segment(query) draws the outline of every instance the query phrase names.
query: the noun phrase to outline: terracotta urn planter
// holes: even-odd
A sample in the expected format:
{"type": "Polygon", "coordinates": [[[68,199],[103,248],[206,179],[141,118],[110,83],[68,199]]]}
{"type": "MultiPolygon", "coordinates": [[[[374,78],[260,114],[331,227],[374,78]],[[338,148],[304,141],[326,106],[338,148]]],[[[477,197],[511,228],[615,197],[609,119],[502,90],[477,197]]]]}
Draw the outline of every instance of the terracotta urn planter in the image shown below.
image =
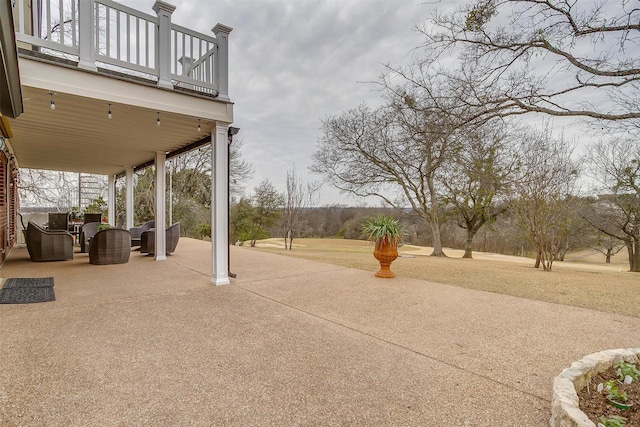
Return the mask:
{"type": "Polygon", "coordinates": [[[362,232],[367,236],[369,240],[375,243],[374,256],[380,263],[380,269],[375,274],[376,277],[383,278],[394,278],[395,274],[390,269],[390,265],[398,256],[398,244],[404,231],[403,227],[399,223],[399,221],[390,216],[381,215],[367,219],[362,226],[362,232]]]}
{"type": "Polygon", "coordinates": [[[375,274],[376,277],[385,278],[394,278],[395,274],[391,271],[390,266],[393,261],[398,257],[398,251],[397,249],[398,243],[396,238],[389,239],[384,237],[376,240],[374,251],[374,257],[380,262],[380,269],[375,274]]]}

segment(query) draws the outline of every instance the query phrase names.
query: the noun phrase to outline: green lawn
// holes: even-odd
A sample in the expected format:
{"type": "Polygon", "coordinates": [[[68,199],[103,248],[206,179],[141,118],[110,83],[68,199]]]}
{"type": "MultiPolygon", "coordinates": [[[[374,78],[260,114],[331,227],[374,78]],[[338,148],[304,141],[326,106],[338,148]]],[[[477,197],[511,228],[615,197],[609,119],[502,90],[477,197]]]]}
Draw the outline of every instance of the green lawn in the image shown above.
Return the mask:
{"type": "MultiPolygon", "coordinates": [[[[555,262],[553,271],[547,272],[533,268],[533,260],[492,254],[475,254],[473,259],[461,259],[461,251],[445,250],[451,256],[447,258],[430,257],[428,248],[405,246],[401,248],[402,256],[392,263],[392,269],[397,275],[531,299],[593,309],[625,315],[640,317],[640,273],[628,273],[628,266],[624,262],[624,254],[611,265],[604,264],[604,257],[579,255],[572,257],[582,262],[555,262]]],[[[338,239],[295,239],[293,251],[284,251],[281,239],[270,239],[259,242],[255,250],[266,251],[285,256],[297,257],[375,272],[378,264],[372,254],[373,246],[369,242],[338,239]]]]}

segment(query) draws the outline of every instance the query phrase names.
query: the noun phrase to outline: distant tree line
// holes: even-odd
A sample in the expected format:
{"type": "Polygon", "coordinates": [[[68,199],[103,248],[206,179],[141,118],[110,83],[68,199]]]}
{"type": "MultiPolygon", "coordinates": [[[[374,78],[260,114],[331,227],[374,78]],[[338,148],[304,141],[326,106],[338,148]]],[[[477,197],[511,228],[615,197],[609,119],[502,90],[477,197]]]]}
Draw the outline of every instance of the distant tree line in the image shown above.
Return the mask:
{"type": "MultiPolygon", "coordinates": [[[[400,220],[407,230],[401,243],[433,247],[433,236],[429,227],[408,209],[400,212],[392,208],[370,207],[353,207],[341,205],[333,205],[302,210],[298,238],[330,238],[363,239],[362,225],[366,219],[379,214],[392,215],[400,220]]],[[[554,261],[563,261],[568,252],[586,249],[593,249],[603,254],[603,261],[609,263],[612,256],[620,252],[626,246],[620,240],[611,238],[590,225],[583,216],[607,202],[601,198],[584,197],[573,199],[574,209],[569,226],[558,240],[557,251],[553,255],[554,261]]],[[[506,208],[493,222],[480,230],[473,241],[472,250],[535,258],[537,254],[535,245],[529,240],[516,215],[506,208]]],[[[444,247],[463,250],[467,249],[467,230],[461,226],[453,208],[440,219],[441,240],[444,247]]],[[[281,224],[275,220],[264,236],[283,238],[281,224]]]]}

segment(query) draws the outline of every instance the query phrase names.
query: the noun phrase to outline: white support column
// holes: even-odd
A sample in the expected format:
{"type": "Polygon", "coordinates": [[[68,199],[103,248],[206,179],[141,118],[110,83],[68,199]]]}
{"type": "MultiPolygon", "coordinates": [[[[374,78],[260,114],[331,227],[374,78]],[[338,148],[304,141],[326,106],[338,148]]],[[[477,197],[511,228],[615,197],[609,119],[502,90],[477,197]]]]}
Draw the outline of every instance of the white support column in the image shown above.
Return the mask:
{"type": "Polygon", "coordinates": [[[110,225],[115,226],[116,222],[115,221],[115,193],[116,195],[115,186],[116,184],[115,175],[109,175],[108,179],[107,216],[107,221],[110,225]]]}
{"type": "Polygon", "coordinates": [[[228,124],[217,122],[215,128],[215,132],[212,136],[212,176],[211,195],[212,205],[211,214],[212,234],[211,238],[212,246],[212,272],[211,283],[218,285],[224,285],[229,284],[229,253],[228,220],[229,199],[228,194],[228,124]]]}
{"type": "Polygon", "coordinates": [[[85,0],[78,2],[79,26],[79,36],[78,40],[79,48],[79,60],[78,67],[86,70],[97,71],[95,56],[95,0],[85,0]]]}
{"type": "Polygon", "coordinates": [[[156,45],[157,64],[159,73],[158,86],[171,89],[174,87],[171,81],[171,15],[177,7],[162,1],[158,0],[153,4],[153,9],[157,15],[159,24],[156,45]]]}
{"type": "Polygon", "coordinates": [[[228,91],[229,71],[229,58],[228,39],[232,28],[219,23],[212,28],[218,42],[218,51],[215,60],[215,75],[217,79],[218,88],[219,92],[218,99],[225,101],[230,101],[228,91]]]}
{"type": "Polygon", "coordinates": [[[155,260],[158,261],[166,260],[166,186],[166,154],[162,151],[157,151],[155,158],[155,184],[156,192],[155,197],[156,201],[155,214],[155,260]]]}
{"type": "Polygon", "coordinates": [[[133,174],[133,168],[129,166],[125,168],[125,183],[126,187],[125,192],[126,193],[125,208],[126,217],[125,228],[128,230],[134,226],[134,197],[133,174]]]}

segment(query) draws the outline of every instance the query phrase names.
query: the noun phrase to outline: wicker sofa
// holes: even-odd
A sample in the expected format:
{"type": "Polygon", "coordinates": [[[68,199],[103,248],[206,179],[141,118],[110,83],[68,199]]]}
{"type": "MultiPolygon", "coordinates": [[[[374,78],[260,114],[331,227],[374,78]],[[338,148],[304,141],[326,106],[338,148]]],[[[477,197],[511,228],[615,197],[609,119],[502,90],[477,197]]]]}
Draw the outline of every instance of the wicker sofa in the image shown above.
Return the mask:
{"type": "Polygon", "coordinates": [[[46,261],[56,261],[69,260],[73,259],[73,236],[65,230],[46,230],[34,223],[30,221],[27,226],[25,234],[25,240],[30,259],[37,262],[46,261]]]}
{"type": "MultiPolygon", "coordinates": [[[[169,254],[174,253],[180,236],[180,223],[177,222],[166,229],[166,253],[169,254]]],[[[140,252],[147,253],[151,255],[155,254],[155,229],[142,232],[141,239],[141,243],[140,252]]]]}
{"type": "Polygon", "coordinates": [[[128,230],[113,228],[98,231],[91,239],[89,245],[89,263],[97,265],[128,263],[131,250],[131,235],[128,230]]]}

